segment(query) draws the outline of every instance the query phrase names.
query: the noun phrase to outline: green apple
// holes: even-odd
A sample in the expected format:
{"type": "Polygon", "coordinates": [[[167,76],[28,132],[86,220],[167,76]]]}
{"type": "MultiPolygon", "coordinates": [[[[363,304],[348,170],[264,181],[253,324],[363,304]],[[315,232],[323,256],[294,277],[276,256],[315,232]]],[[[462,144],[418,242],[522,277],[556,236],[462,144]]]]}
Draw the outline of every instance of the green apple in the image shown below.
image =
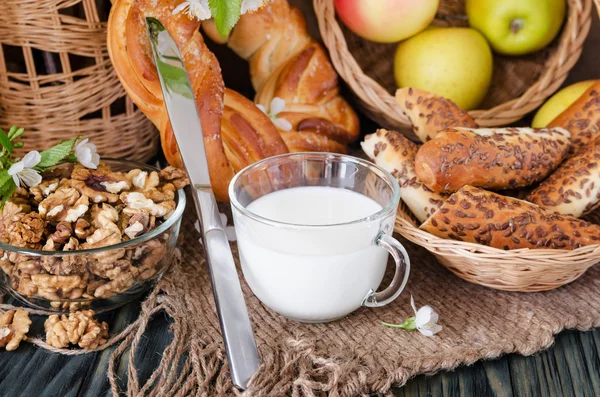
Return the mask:
{"type": "Polygon", "coordinates": [[[573,84],[562,89],[556,93],[542,105],[536,113],[531,124],[533,128],[544,128],[553,120],[570,106],[580,97],[584,94],[587,89],[597,81],[595,80],[588,80],[573,84]]]}
{"type": "Polygon", "coordinates": [[[566,5],[564,0],[466,0],[466,12],[470,26],[480,31],[487,38],[495,52],[506,55],[521,55],[533,52],[541,49],[550,43],[556,36],[560,30],[565,14],[566,5]]]}
{"type": "Polygon", "coordinates": [[[485,97],[491,82],[493,67],[492,52],[484,37],[476,30],[469,28],[436,28],[426,30],[400,43],[396,52],[394,69],[396,82],[399,87],[412,87],[422,89],[450,99],[463,109],[468,110],[476,108],[485,97]]]}

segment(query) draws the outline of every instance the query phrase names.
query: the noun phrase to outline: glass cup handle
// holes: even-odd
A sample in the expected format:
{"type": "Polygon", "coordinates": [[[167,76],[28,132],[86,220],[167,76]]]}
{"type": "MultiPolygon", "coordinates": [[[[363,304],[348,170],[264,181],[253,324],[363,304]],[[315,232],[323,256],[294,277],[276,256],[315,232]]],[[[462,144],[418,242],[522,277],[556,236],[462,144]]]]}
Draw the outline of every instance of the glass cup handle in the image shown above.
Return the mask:
{"type": "Polygon", "coordinates": [[[407,283],[410,270],[410,259],[404,247],[394,238],[381,232],[375,240],[375,244],[387,250],[392,256],[396,265],[395,273],[392,282],[384,291],[376,292],[371,289],[367,294],[363,300],[362,305],[369,307],[379,307],[387,305],[398,297],[404,289],[407,283]]]}

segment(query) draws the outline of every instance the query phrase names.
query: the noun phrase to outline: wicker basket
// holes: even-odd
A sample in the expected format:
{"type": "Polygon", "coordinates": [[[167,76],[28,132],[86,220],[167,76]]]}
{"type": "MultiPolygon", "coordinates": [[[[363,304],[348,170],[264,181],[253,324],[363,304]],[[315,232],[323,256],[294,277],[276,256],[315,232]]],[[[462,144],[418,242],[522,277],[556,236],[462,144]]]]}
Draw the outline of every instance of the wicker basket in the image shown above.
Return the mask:
{"type": "MultiPolygon", "coordinates": [[[[423,247],[435,255],[438,261],[456,275],[465,280],[477,284],[506,291],[535,292],[544,291],[556,288],[573,281],[583,274],[587,269],[600,261],[600,244],[582,247],[574,250],[532,249],[503,250],[478,244],[442,239],[419,229],[416,220],[404,204],[399,207],[394,230],[410,241],[423,247]]],[[[599,224],[598,219],[587,219],[599,224]]]]}
{"type": "Polygon", "coordinates": [[[144,161],[149,160],[158,150],[159,136],[150,122],[133,104],[127,96],[118,79],[109,59],[106,46],[106,22],[110,4],[108,0],[2,0],[0,4],[0,127],[5,128],[13,124],[26,127],[26,149],[43,149],[61,140],[81,134],[89,138],[96,144],[101,155],[144,161]]]}
{"type": "MultiPolygon", "coordinates": [[[[580,56],[583,43],[590,29],[591,21],[592,0],[568,0],[568,17],[559,38],[545,49],[534,54],[520,57],[505,57],[494,54],[494,73],[492,85],[482,105],[485,110],[475,110],[470,112],[480,126],[495,126],[506,125],[520,119],[525,115],[538,107],[559,88],[580,56]]],[[[409,121],[396,104],[393,94],[396,88],[393,70],[393,59],[396,45],[374,43],[360,38],[339,24],[335,16],[333,0],[314,0],[314,5],[323,41],[329,50],[332,61],[339,74],[352,89],[364,111],[373,119],[386,128],[401,130],[408,138],[417,139],[410,130],[403,130],[411,126],[409,121]],[[385,62],[380,59],[390,60],[385,62]]],[[[451,0],[441,0],[435,25],[467,26],[463,1],[451,0]]],[[[594,0],[599,4],[600,0],[594,0]]]]}

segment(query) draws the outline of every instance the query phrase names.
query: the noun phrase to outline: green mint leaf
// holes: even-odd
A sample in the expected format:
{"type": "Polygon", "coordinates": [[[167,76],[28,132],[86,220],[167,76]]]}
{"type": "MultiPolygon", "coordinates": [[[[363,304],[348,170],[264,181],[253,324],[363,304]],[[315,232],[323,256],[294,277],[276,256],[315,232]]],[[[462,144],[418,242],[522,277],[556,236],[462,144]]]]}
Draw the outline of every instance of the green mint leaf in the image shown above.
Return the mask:
{"type": "Polygon", "coordinates": [[[7,134],[1,129],[0,130],[0,144],[3,148],[8,154],[9,156],[12,155],[13,147],[12,143],[7,134]]]}
{"type": "Polygon", "coordinates": [[[67,141],[63,141],[59,143],[55,146],[41,152],[41,159],[40,163],[35,167],[43,170],[43,169],[57,165],[64,161],[72,152],[75,144],[79,137],[67,141]]]}
{"type": "Polygon", "coordinates": [[[239,19],[241,10],[241,6],[242,0],[209,0],[209,6],[212,16],[214,19],[218,33],[222,38],[226,38],[229,34],[239,19]]]}
{"type": "Polygon", "coordinates": [[[16,186],[12,177],[8,174],[8,170],[0,171],[0,208],[2,208],[5,202],[9,200],[12,196],[16,189],[16,186]]]}
{"type": "Polygon", "coordinates": [[[0,192],[2,189],[7,183],[8,182],[12,180],[12,177],[8,174],[8,170],[4,170],[0,171],[0,192]]]}
{"type": "Polygon", "coordinates": [[[17,128],[16,126],[12,126],[8,134],[8,136],[11,141],[17,138],[23,134],[24,132],[24,128],[17,128]]]}
{"type": "Polygon", "coordinates": [[[11,182],[7,183],[7,187],[6,189],[2,189],[2,192],[0,192],[0,209],[2,209],[3,208],[5,203],[10,199],[16,190],[16,188],[17,188],[15,184],[11,179],[11,182]]]}
{"type": "Polygon", "coordinates": [[[7,134],[9,138],[17,131],[17,127],[13,125],[9,130],[8,134],[7,134]]]}

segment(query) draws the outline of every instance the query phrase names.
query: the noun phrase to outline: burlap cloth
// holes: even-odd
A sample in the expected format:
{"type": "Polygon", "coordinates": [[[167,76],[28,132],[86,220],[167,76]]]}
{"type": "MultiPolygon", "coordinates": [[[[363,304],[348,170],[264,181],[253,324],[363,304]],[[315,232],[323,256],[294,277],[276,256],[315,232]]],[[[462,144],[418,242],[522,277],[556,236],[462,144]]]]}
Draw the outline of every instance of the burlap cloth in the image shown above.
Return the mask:
{"type": "MultiPolygon", "coordinates": [[[[412,271],[406,291],[393,304],[377,309],[363,308],[344,319],[329,324],[304,324],[286,320],[261,304],[252,294],[240,275],[263,364],[259,371],[253,378],[246,394],[253,396],[311,396],[316,395],[353,396],[371,393],[390,394],[392,386],[400,386],[416,374],[428,374],[512,352],[528,355],[551,346],[555,334],[566,328],[585,330],[600,324],[600,267],[591,268],[583,277],[569,285],[550,292],[526,294],[501,292],[463,282],[439,265],[431,255],[413,244],[404,243],[412,259],[412,271]],[[409,302],[412,293],[418,306],[430,304],[439,312],[443,330],[437,336],[427,338],[419,333],[383,327],[379,321],[398,322],[413,314],[409,302]]],[[[216,397],[240,394],[231,383],[207,270],[199,237],[192,224],[193,214],[184,217],[181,256],[142,305],[142,312],[138,320],[110,341],[116,348],[109,361],[108,374],[113,394],[168,396],[194,395],[216,397]],[[173,338],[152,376],[141,381],[132,363],[139,343],[152,315],[163,310],[173,321],[171,327],[173,338]],[[119,389],[115,371],[123,354],[129,355],[127,390],[119,389]]],[[[49,349],[40,339],[31,339],[33,343],[49,349]]]]}

